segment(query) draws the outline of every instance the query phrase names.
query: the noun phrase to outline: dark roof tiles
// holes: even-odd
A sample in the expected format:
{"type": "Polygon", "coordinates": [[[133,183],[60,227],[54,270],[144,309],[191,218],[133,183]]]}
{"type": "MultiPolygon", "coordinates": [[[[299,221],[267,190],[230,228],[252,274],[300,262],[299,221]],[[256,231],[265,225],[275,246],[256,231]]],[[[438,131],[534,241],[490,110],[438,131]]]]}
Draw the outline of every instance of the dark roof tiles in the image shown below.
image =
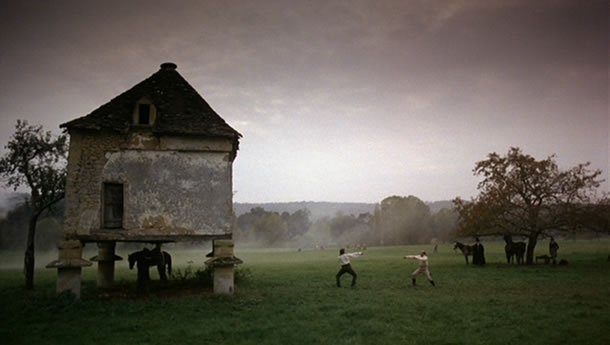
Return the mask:
{"type": "Polygon", "coordinates": [[[89,114],[60,125],[60,127],[70,129],[89,129],[93,130],[110,129],[124,133],[129,131],[132,126],[134,109],[137,102],[144,98],[149,99],[157,109],[156,121],[152,126],[152,132],[162,134],[195,135],[238,139],[242,136],[221,118],[183,77],[175,69],[177,65],[170,63],[163,63],[159,71],[93,111],[89,114]]]}

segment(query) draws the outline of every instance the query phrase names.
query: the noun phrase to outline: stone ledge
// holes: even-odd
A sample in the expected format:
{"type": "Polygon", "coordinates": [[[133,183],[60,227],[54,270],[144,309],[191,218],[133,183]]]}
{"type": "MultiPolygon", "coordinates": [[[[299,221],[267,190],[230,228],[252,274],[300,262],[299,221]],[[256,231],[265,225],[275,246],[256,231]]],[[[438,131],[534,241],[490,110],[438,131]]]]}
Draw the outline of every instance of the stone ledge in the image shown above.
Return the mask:
{"type": "Polygon", "coordinates": [[[233,265],[240,264],[244,263],[242,262],[244,261],[234,256],[230,257],[218,257],[210,259],[206,261],[205,262],[206,265],[213,267],[231,266],[233,265]]]}
{"type": "Polygon", "coordinates": [[[101,262],[107,262],[122,261],[123,259],[122,257],[115,254],[113,258],[111,259],[98,259],[99,255],[96,255],[92,257],[89,259],[90,261],[101,262]]]}
{"type": "Polygon", "coordinates": [[[86,260],[78,258],[72,258],[70,259],[63,259],[55,260],[45,266],[47,268],[76,268],[90,266],[92,265],[92,263],[86,260]]]}

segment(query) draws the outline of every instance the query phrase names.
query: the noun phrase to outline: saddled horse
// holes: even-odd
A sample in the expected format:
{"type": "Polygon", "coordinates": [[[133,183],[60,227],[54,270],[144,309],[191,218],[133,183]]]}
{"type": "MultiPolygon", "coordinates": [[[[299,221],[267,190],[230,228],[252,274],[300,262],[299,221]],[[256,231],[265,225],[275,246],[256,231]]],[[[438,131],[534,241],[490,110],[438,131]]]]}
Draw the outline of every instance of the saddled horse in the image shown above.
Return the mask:
{"type": "Polygon", "coordinates": [[[171,254],[161,250],[158,246],[152,250],[145,248],[143,250],[133,253],[128,256],[129,268],[133,270],[134,264],[137,268],[138,279],[137,279],[139,288],[146,288],[146,282],[150,281],[149,266],[156,266],[161,280],[166,281],[167,280],[166,269],[167,266],[167,274],[171,275],[172,265],[171,254]]]}
{"type": "Polygon", "coordinates": [[[513,242],[511,234],[505,234],[504,239],[506,243],[505,247],[505,251],[507,260],[507,263],[511,263],[515,261],[515,256],[517,264],[522,264],[524,260],[524,255],[526,248],[525,242],[513,242]]]}
{"type": "Polygon", "coordinates": [[[460,249],[464,256],[467,264],[469,264],[468,257],[469,256],[473,256],[474,252],[474,247],[471,245],[466,245],[460,242],[458,242],[456,241],[453,249],[456,250],[456,249],[460,249]]]}

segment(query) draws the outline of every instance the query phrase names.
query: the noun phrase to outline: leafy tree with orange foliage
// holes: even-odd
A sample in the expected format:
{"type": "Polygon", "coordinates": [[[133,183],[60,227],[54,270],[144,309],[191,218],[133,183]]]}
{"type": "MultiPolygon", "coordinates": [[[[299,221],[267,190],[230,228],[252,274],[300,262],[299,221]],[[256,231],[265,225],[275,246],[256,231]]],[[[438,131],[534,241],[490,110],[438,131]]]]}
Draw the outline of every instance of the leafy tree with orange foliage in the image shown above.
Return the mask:
{"type": "Polygon", "coordinates": [[[479,195],[468,202],[457,197],[454,201],[459,217],[457,234],[466,236],[481,235],[498,235],[508,233],[527,237],[526,264],[533,264],[534,251],[538,238],[552,231],[577,231],[591,228],[592,223],[586,219],[605,219],[598,212],[607,212],[608,208],[594,206],[602,204],[596,192],[603,180],[599,178],[602,170],[589,170],[589,163],[580,164],[567,170],[560,170],[553,155],[540,161],[522,152],[519,148],[511,148],[505,156],[494,153],[489,154],[487,159],[476,163],[473,172],[475,176],[482,176],[483,180],[478,185],[479,195]]]}

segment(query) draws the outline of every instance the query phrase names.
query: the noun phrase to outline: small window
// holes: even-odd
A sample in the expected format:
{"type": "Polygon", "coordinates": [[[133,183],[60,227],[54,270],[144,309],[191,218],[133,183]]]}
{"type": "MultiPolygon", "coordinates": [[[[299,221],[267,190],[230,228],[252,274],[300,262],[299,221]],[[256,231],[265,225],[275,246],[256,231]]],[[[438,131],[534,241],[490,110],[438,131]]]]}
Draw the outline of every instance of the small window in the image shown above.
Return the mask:
{"type": "Polygon", "coordinates": [[[138,120],[138,124],[141,125],[150,125],[151,115],[151,105],[149,104],[139,104],[138,107],[138,115],[139,113],[138,120]]]}
{"type": "Polygon", "coordinates": [[[103,227],[111,229],[123,228],[123,184],[117,183],[104,183],[103,199],[103,227]]]}
{"type": "Polygon", "coordinates": [[[156,118],[156,108],[150,99],[146,97],[141,97],[135,104],[133,115],[133,124],[137,126],[148,127],[152,126],[155,122],[156,118]]]}

